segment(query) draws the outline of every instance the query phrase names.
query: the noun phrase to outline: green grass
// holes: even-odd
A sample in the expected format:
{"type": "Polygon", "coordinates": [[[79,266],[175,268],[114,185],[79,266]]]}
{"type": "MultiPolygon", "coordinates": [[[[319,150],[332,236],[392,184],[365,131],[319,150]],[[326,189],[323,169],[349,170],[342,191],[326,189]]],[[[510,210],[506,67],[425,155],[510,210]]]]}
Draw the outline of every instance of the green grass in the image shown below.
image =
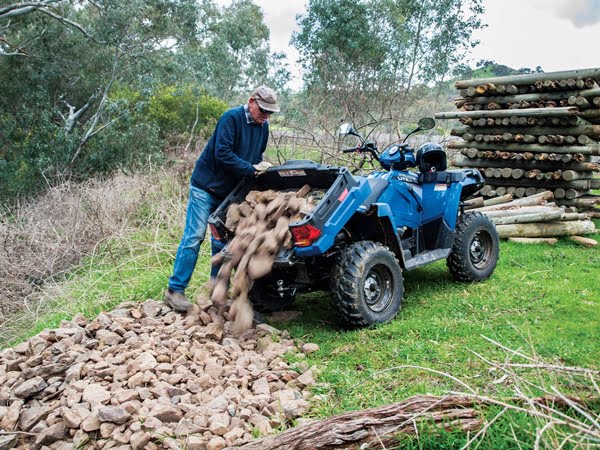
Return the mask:
{"type": "Polygon", "coordinates": [[[322,351],[309,356],[311,363],[323,368],[320,381],[329,384],[333,392],[332,401],[316,413],[322,415],[394,402],[415,394],[427,392],[441,394],[450,390],[465,390],[462,386],[447,378],[422,370],[405,368],[379,373],[391,367],[413,365],[422,366],[450,374],[476,389],[487,389],[498,374],[489,372],[490,366],[475,355],[477,353],[495,361],[502,361],[506,353],[482,337],[486,336],[510,348],[530,355],[534,352],[546,361],[558,364],[598,368],[600,348],[600,251],[596,248],[586,249],[564,240],[555,246],[502,243],[499,265],[490,279],[478,284],[464,284],[453,282],[443,262],[405,273],[405,297],[400,315],[392,322],[370,329],[347,331],[337,327],[334,314],[320,295],[304,296],[297,306],[305,314],[287,327],[293,336],[319,344],[322,351]]]}
{"type": "MultiPolygon", "coordinates": [[[[292,322],[277,326],[286,327],[295,339],[319,344],[320,351],[308,356],[308,364],[319,367],[318,385],[314,390],[324,398],[310,412],[320,418],[351,410],[374,407],[399,401],[416,394],[474,390],[483,395],[504,398],[515,394],[514,384],[502,379],[502,373],[480,357],[493,362],[511,361],[525,363],[524,359],[510,354],[487,340],[485,336],[511,349],[553,364],[599,369],[600,331],[600,248],[583,248],[564,239],[554,246],[501,243],[500,260],[493,277],[479,284],[462,284],[453,281],[443,262],[405,273],[405,296],[401,312],[393,321],[373,328],[350,331],[339,327],[325,292],[302,295],[295,307],[304,314],[292,322]]],[[[38,318],[1,345],[8,346],[48,328],[58,327],[61,321],[79,313],[92,317],[125,301],[161,300],[172,265],[180,230],[141,232],[123,241],[115,241],[106,245],[58,285],[61,289],[38,318]]],[[[514,442],[526,442],[523,448],[530,448],[535,438],[535,422],[524,414],[510,413],[498,420],[480,442],[487,448],[515,448],[514,442]]],[[[402,448],[460,448],[469,439],[463,432],[426,433],[418,438],[404,437],[397,445],[402,448]]],[[[562,391],[577,395],[589,393],[589,385],[579,379],[558,375],[554,372],[523,370],[523,377],[539,386],[556,386],[562,391]]],[[[206,243],[188,294],[192,296],[208,280],[209,254],[206,243]]],[[[543,394],[538,388],[527,388],[530,395],[543,394]]],[[[493,410],[484,412],[488,418],[493,417],[493,410]]],[[[589,237],[600,239],[598,234],[589,237]]]]}

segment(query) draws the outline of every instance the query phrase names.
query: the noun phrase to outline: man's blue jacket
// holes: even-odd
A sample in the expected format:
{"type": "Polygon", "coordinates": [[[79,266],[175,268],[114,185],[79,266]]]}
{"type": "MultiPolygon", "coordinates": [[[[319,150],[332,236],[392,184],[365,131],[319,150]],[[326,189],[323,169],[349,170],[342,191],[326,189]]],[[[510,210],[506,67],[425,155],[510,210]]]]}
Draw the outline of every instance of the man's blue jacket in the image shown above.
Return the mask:
{"type": "Polygon", "coordinates": [[[252,176],[255,172],[253,165],[262,161],[262,155],[266,149],[269,133],[268,121],[261,125],[254,123],[246,112],[243,105],[226,111],[217,123],[215,130],[204,150],[196,162],[191,181],[193,186],[207,191],[220,200],[224,199],[244,176],[252,176]]]}

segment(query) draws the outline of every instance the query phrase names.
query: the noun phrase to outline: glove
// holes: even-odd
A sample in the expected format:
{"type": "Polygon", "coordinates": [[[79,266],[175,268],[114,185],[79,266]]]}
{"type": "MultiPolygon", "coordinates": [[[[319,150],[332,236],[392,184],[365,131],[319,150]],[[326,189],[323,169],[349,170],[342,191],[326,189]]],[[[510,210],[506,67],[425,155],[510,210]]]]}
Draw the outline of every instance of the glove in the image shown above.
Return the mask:
{"type": "Polygon", "coordinates": [[[263,161],[258,164],[253,165],[254,169],[260,174],[262,173],[270,167],[272,167],[272,164],[266,161],[263,161]]]}

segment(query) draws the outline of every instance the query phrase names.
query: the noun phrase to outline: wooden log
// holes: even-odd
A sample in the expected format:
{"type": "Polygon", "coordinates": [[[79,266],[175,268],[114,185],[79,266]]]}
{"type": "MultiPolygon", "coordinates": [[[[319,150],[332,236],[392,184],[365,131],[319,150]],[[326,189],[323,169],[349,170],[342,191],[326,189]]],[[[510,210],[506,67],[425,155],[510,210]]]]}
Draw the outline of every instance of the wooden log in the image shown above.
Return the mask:
{"type": "MultiPolygon", "coordinates": [[[[549,92],[543,93],[521,94],[506,96],[474,97],[468,100],[469,105],[480,105],[493,104],[495,109],[500,109],[501,105],[505,105],[510,103],[519,102],[519,108],[525,109],[531,106],[530,102],[561,100],[567,100],[569,105],[586,108],[591,106],[585,97],[594,97],[600,95],[600,89],[587,89],[575,93],[571,92],[549,92]]],[[[545,104],[537,107],[544,108],[545,104]]],[[[550,107],[555,107],[555,105],[547,105],[550,107]]]]}
{"type": "MultiPolygon", "coordinates": [[[[600,139],[600,125],[582,125],[584,126],[568,127],[545,127],[535,126],[526,128],[526,133],[534,136],[551,135],[558,135],[565,134],[578,136],[581,135],[586,135],[596,140],[600,139]]],[[[487,127],[485,130],[486,133],[495,134],[508,133],[513,134],[523,133],[524,129],[520,127],[487,127]]],[[[476,133],[477,128],[467,127],[459,127],[461,128],[456,128],[451,131],[452,135],[460,136],[466,133],[476,133]]]]}
{"type": "Polygon", "coordinates": [[[465,209],[472,209],[481,207],[485,205],[485,203],[483,197],[475,197],[477,198],[473,198],[465,200],[465,209]]]}
{"type": "Polygon", "coordinates": [[[583,69],[542,73],[536,73],[497,77],[463,80],[456,81],[455,85],[457,89],[465,89],[469,87],[474,87],[481,84],[492,83],[497,86],[500,85],[512,84],[517,86],[524,85],[529,85],[539,81],[562,79],[573,79],[578,77],[595,79],[600,78],[600,68],[591,68],[589,69],[583,69]]]}
{"type": "Polygon", "coordinates": [[[562,221],[584,220],[586,220],[590,218],[587,214],[583,213],[566,213],[566,212],[561,214],[560,219],[562,221]]]}
{"type": "Polygon", "coordinates": [[[534,187],[538,189],[553,189],[560,188],[580,190],[600,189],[600,179],[585,179],[569,181],[549,179],[545,178],[541,180],[536,179],[534,180],[525,178],[519,179],[506,179],[499,177],[493,177],[493,184],[497,186],[508,186],[512,185],[517,186],[527,186],[534,187]]]}
{"type": "Polygon", "coordinates": [[[509,209],[511,208],[525,206],[542,205],[553,198],[553,192],[547,191],[539,194],[534,194],[530,196],[520,199],[514,200],[510,202],[495,205],[485,206],[479,209],[480,211],[503,210],[509,209]]]}
{"type": "Polygon", "coordinates": [[[562,211],[555,211],[557,212],[537,213],[516,215],[501,217],[494,217],[489,219],[495,224],[498,225],[503,225],[520,223],[524,223],[547,222],[554,221],[560,219],[562,215],[562,211]]]}
{"type": "Polygon", "coordinates": [[[570,181],[580,179],[588,178],[592,178],[593,176],[593,172],[581,172],[573,170],[564,170],[561,175],[563,180],[570,181]]]}
{"type": "Polygon", "coordinates": [[[396,446],[398,434],[412,434],[416,432],[415,423],[421,420],[444,428],[472,431],[481,427],[484,419],[477,409],[482,401],[464,396],[449,396],[439,397],[431,395],[418,395],[397,403],[364,410],[348,412],[287,429],[280,434],[267,436],[258,440],[254,440],[239,447],[227,447],[231,450],[294,450],[360,448],[390,448],[396,446]]]}
{"type": "Polygon", "coordinates": [[[596,240],[579,236],[571,236],[570,235],[569,240],[577,244],[584,246],[588,248],[597,246],[599,244],[596,240]]]}
{"type": "Polygon", "coordinates": [[[504,217],[510,217],[531,214],[556,213],[562,213],[564,212],[561,208],[554,206],[533,205],[531,206],[514,207],[509,209],[487,210],[482,210],[482,208],[478,208],[477,211],[481,212],[487,216],[491,218],[504,217]]]}
{"type": "Polygon", "coordinates": [[[510,242],[525,244],[546,244],[553,245],[559,242],[557,238],[527,238],[511,237],[507,239],[510,242]]]}
{"type": "MultiPolygon", "coordinates": [[[[481,118],[511,117],[516,115],[515,111],[507,110],[499,110],[497,111],[458,111],[440,112],[435,114],[435,118],[440,119],[453,119],[466,117],[481,118]]],[[[518,116],[523,117],[557,117],[576,116],[580,114],[579,110],[574,107],[557,107],[559,108],[543,109],[536,108],[526,109],[520,109],[518,112],[518,116]]]]}
{"type": "Polygon", "coordinates": [[[600,196],[585,195],[572,199],[560,200],[560,204],[566,206],[573,206],[579,208],[590,208],[600,204],[600,196]]]}
{"type": "MultiPolygon", "coordinates": [[[[545,171],[554,169],[557,165],[557,161],[539,161],[534,159],[530,160],[526,160],[522,158],[522,154],[511,153],[509,158],[505,159],[499,158],[491,159],[483,155],[478,155],[475,151],[475,156],[471,158],[461,155],[454,156],[450,161],[451,165],[458,167],[487,168],[488,167],[503,167],[520,168],[529,171],[545,171]],[[519,155],[521,158],[514,158],[513,155],[519,155]]],[[[571,169],[577,171],[589,171],[591,172],[600,170],[600,164],[593,162],[572,162],[567,166],[571,169]]],[[[561,158],[560,163],[565,162],[561,158]]],[[[528,172],[525,176],[529,178],[528,172]]]]}
{"type": "Polygon", "coordinates": [[[503,238],[514,237],[551,237],[566,236],[584,234],[591,234],[596,231],[594,223],[590,220],[582,221],[554,222],[500,225],[496,226],[499,237],[503,238]]]}
{"type": "MultiPolygon", "coordinates": [[[[448,148],[458,149],[465,148],[476,148],[482,150],[494,150],[524,152],[524,151],[536,153],[547,152],[549,147],[543,145],[535,144],[492,144],[477,142],[470,142],[452,141],[448,143],[448,148]]],[[[596,144],[595,145],[583,146],[558,146],[552,149],[556,153],[578,153],[596,155],[600,155],[600,145],[596,144]]]]}
{"type": "Polygon", "coordinates": [[[507,194],[507,188],[503,186],[496,186],[496,195],[499,196],[503,196],[507,194]]]}
{"type": "Polygon", "coordinates": [[[561,188],[557,188],[553,190],[555,200],[556,199],[561,199],[565,197],[565,190],[561,188]]]}

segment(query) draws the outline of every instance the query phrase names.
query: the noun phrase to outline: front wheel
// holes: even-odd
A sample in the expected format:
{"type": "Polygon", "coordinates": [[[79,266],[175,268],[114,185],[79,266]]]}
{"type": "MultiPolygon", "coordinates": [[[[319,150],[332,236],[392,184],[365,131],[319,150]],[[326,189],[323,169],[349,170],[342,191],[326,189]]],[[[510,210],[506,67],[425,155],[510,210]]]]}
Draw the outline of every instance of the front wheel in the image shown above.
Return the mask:
{"type": "Polygon", "coordinates": [[[402,271],[396,257],[389,249],[378,243],[367,241],[361,241],[348,246],[342,253],[333,274],[331,284],[331,299],[333,309],[338,312],[343,323],[351,327],[362,327],[389,321],[397,314],[401,306],[404,291],[402,271]]]}
{"type": "Polygon", "coordinates": [[[479,212],[471,212],[460,215],[457,222],[453,246],[447,260],[447,265],[451,274],[456,280],[464,282],[478,282],[490,277],[496,266],[499,255],[499,238],[494,224],[483,214],[479,212]]]}

